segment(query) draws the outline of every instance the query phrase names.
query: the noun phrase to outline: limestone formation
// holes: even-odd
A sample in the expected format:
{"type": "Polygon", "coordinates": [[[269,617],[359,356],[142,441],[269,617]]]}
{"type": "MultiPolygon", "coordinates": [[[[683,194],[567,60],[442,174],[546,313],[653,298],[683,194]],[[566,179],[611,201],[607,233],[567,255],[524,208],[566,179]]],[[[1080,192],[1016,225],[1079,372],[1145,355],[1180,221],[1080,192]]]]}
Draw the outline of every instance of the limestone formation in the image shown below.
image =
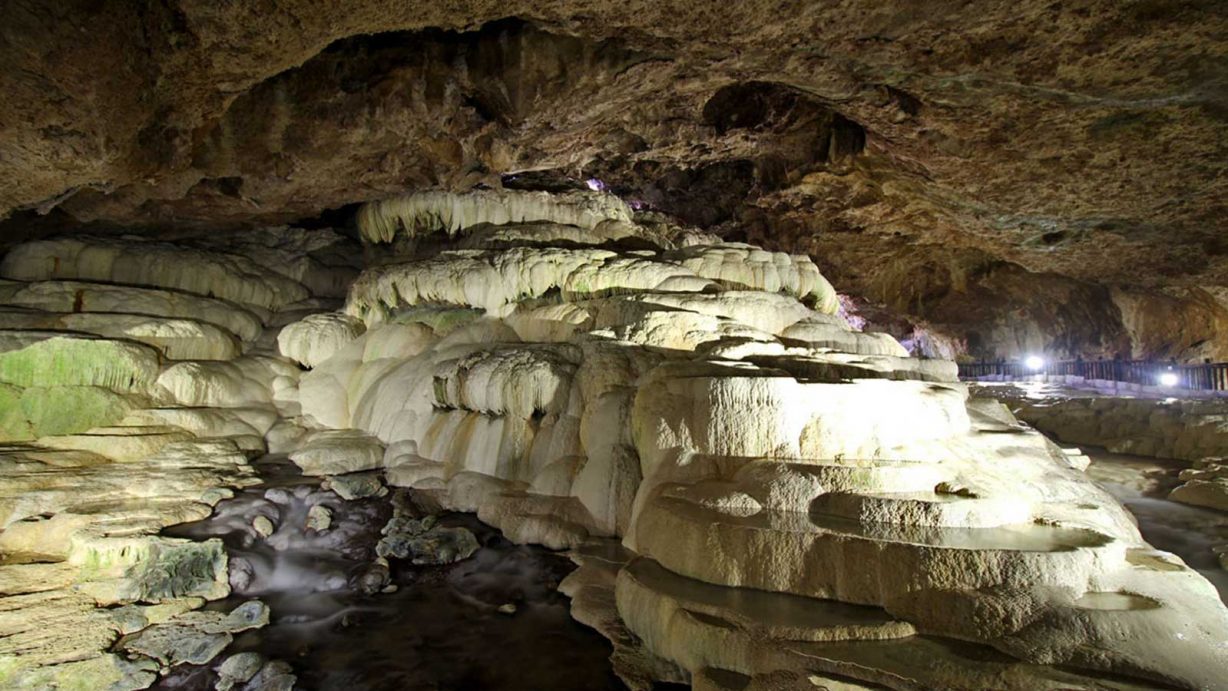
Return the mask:
{"type": "MultiPolygon", "coordinates": [[[[71,239],[25,245],[4,257],[0,289],[0,587],[0,686],[7,688],[146,688],[171,665],[206,663],[231,641],[231,633],[266,624],[269,610],[257,602],[225,614],[191,611],[228,594],[228,556],[220,540],[193,541],[158,535],[166,527],[205,518],[232,490],[259,482],[249,459],[266,451],[266,436],[298,403],[278,394],[297,387],[299,368],[268,350],[265,325],[280,321],[276,308],[298,309],[312,291],[290,276],[262,270],[249,258],[201,245],[148,247],[130,240],[71,239]]],[[[340,256],[333,279],[315,274],[320,265],[308,252],[327,245],[287,229],[273,229],[251,239],[298,271],[327,298],[354,273],[340,256]]],[[[253,530],[267,536],[276,528],[267,516],[253,530]]],[[[267,675],[274,686],[289,678],[279,667],[267,675]]]]}
{"type": "Polygon", "coordinates": [[[321,431],[310,434],[295,452],[290,454],[290,458],[308,475],[336,475],[373,469],[380,466],[384,453],[383,448],[377,439],[355,430],[341,430],[337,431],[321,431]]]}
{"type": "Polygon", "coordinates": [[[1044,432],[1069,443],[1099,446],[1118,453],[1193,461],[1220,455],[1228,446],[1228,430],[1222,422],[1228,411],[1228,402],[1221,400],[1182,400],[1159,398],[1081,395],[1074,397],[1057,396],[1040,398],[1022,397],[1010,388],[994,387],[986,391],[1011,402],[1020,418],[1044,432]]]}
{"type": "Polygon", "coordinates": [[[243,604],[226,614],[215,612],[187,612],[176,616],[165,622],[150,626],[121,640],[118,646],[124,651],[151,658],[166,666],[188,663],[197,665],[206,664],[219,654],[233,639],[232,634],[267,624],[269,613],[268,607],[256,599],[243,604]]]}
{"type": "Polygon", "coordinates": [[[244,255],[197,251],[173,245],[159,245],[137,240],[114,240],[98,238],[75,238],[25,244],[9,252],[0,265],[0,276],[8,279],[28,281],[73,279],[180,290],[266,309],[273,309],[307,298],[310,294],[302,284],[268,271],[244,255]]]}
{"type": "Polygon", "coordinates": [[[429,192],[382,200],[365,205],[359,212],[358,223],[365,239],[373,243],[391,242],[399,232],[411,237],[436,232],[445,232],[450,235],[480,224],[504,225],[509,223],[546,222],[556,225],[576,226],[590,231],[605,222],[630,223],[632,212],[624,202],[611,195],[577,192],[556,196],[544,192],[480,191],[468,194],[429,192]]]}
{"type": "Polygon", "coordinates": [[[145,315],[175,319],[191,319],[214,325],[226,330],[246,342],[254,341],[260,336],[262,327],[259,317],[251,311],[222,300],[181,292],[148,288],[76,281],[38,281],[30,283],[0,280],[0,298],[4,305],[56,313],[95,313],[145,315]]]}
{"type": "MultiPolygon", "coordinates": [[[[8,683],[67,686],[85,677],[137,689],[174,664],[201,663],[221,654],[230,634],[215,612],[191,611],[226,593],[227,556],[218,540],[196,542],[154,535],[168,525],[201,518],[232,489],[256,482],[248,458],[273,449],[343,498],[373,502],[393,487],[411,488],[424,505],[471,512],[512,541],[572,550],[580,567],[565,583],[576,617],[612,639],[615,671],[634,689],[669,680],[710,689],[798,688],[801,684],[893,688],[1222,688],[1228,615],[1213,586],[1176,557],[1147,545],[1128,512],[1082,473],[1088,459],[1051,443],[992,400],[970,397],[952,362],[912,358],[888,335],[857,332],[842,315],[835,292],[810,259],[731,243],[664,223],[638,223],[617,200],[596,193],[549,197],[485,191],[470,199],[440,192],[374,204],[358,212],[369,262],[349,288],[342,313],[332,296],[354,252],[290,229],[265,230],[249,239],[289,268],[267,271],[213,241],[150,246],[158,267],[138,262],[136,241],[110,238],[39,241],[18,247],[0,269],[31,284],[5,287],[0,295],[63,295],[71,278],[83,297],[108,294],[90,281],[122,282],[174,320],[196,319],[232,334],[237,350],[224,359],[200,359],[208,342],[143,341],[72,329],[67,317],[88,311],[13,303],[13,308],[45,310],[0,333],[0,397],[4,435],[21,444],[0,449],[1,551],[0,615],[0,678],[8,683]],[[181,313],[196,300],[228,301],[256,322],[181,313]],[[72,625],[50,633],[20,619],[72,625]]],[[[400,493],[376,553],[426,566],[467,559],[480,547],[472,531],[415,511],[400,493]]],[[[346,532],[320,503],[289,518],[279,513],[291,490],[274,486],[239,523],[245,539],[281,549],[306,528],[323,541],[346,532]]],[[[288,688],[294,673],[282,663],[244,659],[221,675],[228,688],[288,688]]],[[[357,579],[363,592],[379,592],[390,582],[390,564],[376,560],[357,579]]],[[[1191,484],[1221,480],[1210,465],[1187,478],[1191,484]]]]}
{"type": "Polygon", "coordinates": [[[1228,512],[1228,465],[1223,458],[1206,458],[1195,462],[1193,468],[1181,471],[1180,478],[1183,484],[1171,491],[1169,499],[1197,506],[1201,506],[1228,512]]]}
{"type": "MultiPolygon", "coordinates": [[[[970,400],[951,363],[904,358],[889,338],[857,333],[837,317],[834,292],[811,265],[744,246],[690,245],[683,250],[662,239],[653,249],[542,246],[549,234],[502,232],[499,252],[427,245],[365,270],[351,289],[346,312],[364,320],[368,329],[300,379],[303,415],[328,427],[354,428],[376,436],[390,483],[433,493],[448,507],[475,512],[513,540],[575,548],[596,537],[619,537],[632,552],[592,595],[621,623],[598,626],[620,646],[616,657],[641,655],[640,671],[623,670],[625,678],[672,678],[659,670],[675,664],[673,677],[772,679],[774,674],[892,685],[903,673],[913,686],[1010,687],[1092,682],[1071,669],[1198,687],[1218,685],[1228,616],[1212,587],[1173,557],[1144,543],[1128,514],[1080,470],[1086,463],[1021,425],[1001,405],[970,400]],[[958,671],[981,645],[1015,659],[958,671]],[[918,633],[966,641],[969,647],[940,652],[918,633]],[[928,673],[904,661],[932,657],[939,664],[928,673]],[[637,639],[643,652],[622,650],[637,639]]],[[[374,467],[364,454],[348,453],[350,471],[374,467]]]]}
{"type": "Polygon", "coordinates": [[[330,313],[312,314],[282,328],[278,335],[278,347],[281,354],[309,368],[328,359],[342,347],[366,330],[362,323],[343,314],[330,313]]]}

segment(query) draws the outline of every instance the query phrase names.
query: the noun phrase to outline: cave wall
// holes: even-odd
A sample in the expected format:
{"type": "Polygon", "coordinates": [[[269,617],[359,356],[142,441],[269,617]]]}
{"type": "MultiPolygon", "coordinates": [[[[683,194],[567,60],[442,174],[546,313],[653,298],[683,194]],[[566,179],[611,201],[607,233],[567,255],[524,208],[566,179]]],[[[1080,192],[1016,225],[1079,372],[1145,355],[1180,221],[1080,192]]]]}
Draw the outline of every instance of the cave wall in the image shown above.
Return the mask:
{"type": "Polygon", "coordinates": [[[292,222],[407,189],[497,187],[508,177],[544,172],[577,182],[593,177],[641,207],[663,211],[732,239],[747,238],[812,256],[862,297],[883,302],[984,345],[972,354],[1013,356],[1026,345],[1092,356],[1129,349],[1134,356],[1217,357],[1228,348],[1221,326],[1228,275],[1224,221],[1228,61],[1228,8],[1214,1],[984,2],[973,11],[943,3],[885,2],[867,6],[769,2],[703,5],[672,3],[464,2],[427,6],[367,0],[336,7],[301,1],[215,3],[196,0],[118,3],[15,1],[0,7],[0,178],[1,245],[90,223],[90,228],[163,233],[169,228],[207,230],[292,222]]]}

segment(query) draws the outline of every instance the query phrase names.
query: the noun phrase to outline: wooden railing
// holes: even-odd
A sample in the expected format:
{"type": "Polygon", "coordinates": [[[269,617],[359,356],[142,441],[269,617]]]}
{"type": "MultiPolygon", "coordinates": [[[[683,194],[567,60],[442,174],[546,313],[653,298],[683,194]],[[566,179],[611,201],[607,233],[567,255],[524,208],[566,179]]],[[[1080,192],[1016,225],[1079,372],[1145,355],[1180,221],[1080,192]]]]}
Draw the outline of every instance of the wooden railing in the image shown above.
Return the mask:
{"type": "Polygon", "coordinates": [[[1033,369],[1021,362],[990,362],[958,363],[960,378],[977,378],[989,376],[1002,376],[1009,379],[1022,379],[1034,375],[1071,375],[1089,379],[1125,382],[1151,386],[1159,385],[1161,374],[1170,373],[1177,375],[1176,388],[1228,391],[1228,363],[1180,364],[1148,361],[1101,360],[1089,361],[1046,362],[1040,369],[1033,369]]]}

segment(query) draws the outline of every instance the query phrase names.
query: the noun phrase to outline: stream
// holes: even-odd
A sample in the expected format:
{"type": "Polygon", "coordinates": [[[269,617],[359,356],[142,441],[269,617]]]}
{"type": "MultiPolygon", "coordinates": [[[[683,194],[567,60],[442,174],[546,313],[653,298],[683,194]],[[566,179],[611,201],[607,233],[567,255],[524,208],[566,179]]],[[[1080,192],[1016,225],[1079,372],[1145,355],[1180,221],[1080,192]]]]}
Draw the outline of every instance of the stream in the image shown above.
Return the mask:
{"type": "Polygon", "coordinates": [[[1179,483],[1178,473],[1189,465],[1178,461],[1112,453],[1098,447],[1080,447],[1091,460],[1087,474],[1127,507],[1135,517],[1143,537],[1155,547],[1178,555],[1192,568],[1196,569],[1216,587],[1222,600],[1228,603],[1228,572],[1220,566],[1211,547],[1228,544],[1228,514],[1168,500],[1166,495],[1179,483]]]}
{"type": "MultiPolygon", "coordinates": [[[[346,500],[320,486],[320,478],[304,477],[285,457],[269,456],[255,462],[265,482],[219,504],[210,519],[169,528],[165,534],[195,539],[222,538],[230,555],[231,597],[207,605],[207,609],[229,610],[255,597],[272,609],[269,626],[237,635],[232,645],[209,665],[176,667],[153,688],[213,691],[221,662],[234,653],[251,652],[290,664],[297,689],[364,691],[420,689],[438,690],[624,690],[610,668],[611,646],[602,636],[570,618],[568,599],[557,592],[557,583],[575,567],[567,557],[538,547],[514,545],[470,514],[440,513],[440,526],[465,528],[475,534],[480,548],[469,558],[444,566],[416,565],[393,558],[386,570],[376,563],[375,547],[392,512],[392,496],[346,500]],[[307,527],[322,511],[332,515],[326,530],[307,527]],[[254,526],[262,515],[275,530],[263,537],[254,526]]],[[[1228,572],[1219,567],[1211,546],[1228,543],[1228,515],[1165,500],[1183,465],[1163,460],[1123,455],[1089,447],[1089,475],[1134,513],[1144,538],[1158,548],[1175,553],[1210,580],[1228,602],[1228,572]]],[[[408,491],[397,500],[409,504],[428,502],[408,491]]]]}
{"type": "Polygon", "coordinates": [[[233,644],[208,666],[177,666],[154,689],[213,690],[219,664],[232,654],[249,651],[289,663],[297,677],[294,688],[357,691],[429,689],[615,690],[625,688],[612,672],[609,657],[613,649],[603,637],[569,617],[569,600],[557,592],[557,583],[575,567],[567,557],[536,547],[515,545],[468,514],[440,514],[439,525],[470,529],[481,545],[470,558],[444,566],[416,566],[393,558],[387,571],[373,565],[381,528],[392,513],[389,497],[345,501],[332,492],[320,489],[319,478],[303,477],[285,458],[267,457],[255,463],[265,481],[220,504],[209,519],[168,529],[165,534],[196,539],[220,537],[230,553],[231,598],[208,604],[207,609],[228,610],[253,597],[263,600],[272,609],[269,626],[237,635],[233,644]],[[322,505],[332,513],[330,527],[318,531],[306,527],[311,506],[322,505]],[[257,516],[266,516],[277,529],[264,538],[252,527],[257,516]]]}

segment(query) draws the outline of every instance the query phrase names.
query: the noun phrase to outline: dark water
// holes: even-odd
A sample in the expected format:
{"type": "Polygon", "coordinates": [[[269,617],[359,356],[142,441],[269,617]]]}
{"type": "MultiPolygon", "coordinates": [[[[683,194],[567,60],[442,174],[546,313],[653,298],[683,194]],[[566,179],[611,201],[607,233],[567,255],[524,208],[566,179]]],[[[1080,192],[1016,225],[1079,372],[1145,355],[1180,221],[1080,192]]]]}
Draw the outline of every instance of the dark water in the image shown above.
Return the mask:
{"type": "Polygon", "coordinates": [[[387,498],[346,502],[318,488],[316,481],[301,477],[283,460],[269,459],[258,464],[268,483],[220,504],[211,519],[170,529],[166,533],[192,538],[222,537],[231,555],[232,597],[208,606],[225,610],[256,596],[272,609],[270,626],[238,635],[234,643],[208,667],[180,667],[154,687],[162,689],[212,689],[216,676],[213,668],[230,654],[249,650],[290,663],[299,679],[296,688],[351,691],[407,689],[464,690],[498,689],[523,690],[625,689],[610,670],[611,646],[602,636],[569,618],[568,599],[557,592],[557,583],[575,567],[567,558],[540,548],[514,545],[468,514],[444,514],[440,523],[472,529],[482,546],[470,559],[446,566],[414,566],[393,560],[390,576],[396,592],[365,595],[356,585],[375,557],[374,546],[391,509],[387,498]],[[303,529],[309,505],[321,503],[334,513],[332,528],[319,533],[303,529]],[[257,537],[250,527],[254,516],[267,515],[279,528],[268,540],[257,537]],[[498,611],[513,604],[514,614],[498,611]]]}

